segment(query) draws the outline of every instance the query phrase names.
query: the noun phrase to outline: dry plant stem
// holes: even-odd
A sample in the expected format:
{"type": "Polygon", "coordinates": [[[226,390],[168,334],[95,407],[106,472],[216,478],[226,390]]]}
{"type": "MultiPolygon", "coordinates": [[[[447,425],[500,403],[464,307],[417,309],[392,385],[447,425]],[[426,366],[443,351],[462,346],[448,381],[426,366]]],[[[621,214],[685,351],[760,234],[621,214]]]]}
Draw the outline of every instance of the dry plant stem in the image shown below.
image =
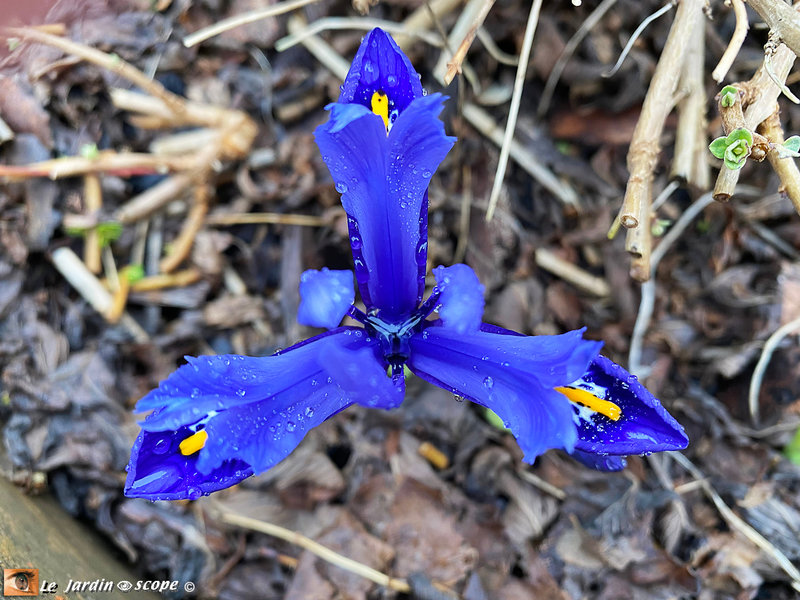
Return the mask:
{"type": "Polygon", "coordinates": [[[611,8],[616,4],[617,0],[603,0],[583,22],[580,27],[567,43],[549,75],[542,93],[537,110],[537,117],[542,118],[549,108],[554,90],[567,64],[577,48],[586,36],[611,8]]]}
{"type": "Polygon", "coordinates": [[[382,586],[401,593],[410,593],[411,589],[408,583],[402,579],[393,578],[355,560],[345,557],[299,533],[274,524],[231,513],[222,513],[221,518],[224,522],[244,528],[266,534],[296,545],[330,563],[369,580],[382,586]]]}
{"type": "Polygon", "coordinates": [[[707,189],[710,183],[710,173],[707,159],[706,110],[707,99],[704,82],[705,44],[705,24],[702,18],[695,21],[695,28],[690,38],[679,81],[679,90],[686,93],[678,104],[679,115],[671,173],[672,178],[678,178],[701,190],[707,189]]]}
{"type": "MultiPolygon", "coordinates": [[[[791,201],[796,211],[800,215],[800,172],[794,158],[783,158],[774,146],[767,151],[767,158],[781,181],[783,190],[791,201]]],[[[784,141],[784,133],[780,122],[778,109],[758,127],[761,133],[775,145],[781,145],[784,141]]]]}
{"type": "Polygon", "coordinates": [[[712,78],[718,83],[722,82],[733,63],[746,37],[749,25],[746,9],[743,0],[728,0],[731,2],[736,21],[734,32],[724,53],[719,62],[712,73],[712,78]]]}
{"type": "MultiPolygon", "coordinates": [[[[113,302],[111,295],[102,284],[86,267],[77,255],[70,248],[62,247],[53,251],[51,258],[54,265],[61,274],[72,286],[94,309],[105,317],[113,302]]],[[[135,320],[126,313],[123,313],[120,319],[120,323],[131,334],[135,341],[142,343],[147,342],[149,338],[147,334],[138,324],[135,320]]]]}
{"type": "Polygon", "coordinates": [[[219,214],[208,216],[205,221],[206,225],[221,226],[245,224],[271,224],[294,225],[313,227],[321,227],[331,225],[332,220],[331,218],[308,215],[301,215],[277,213],[231,213],[227,214],[219,214]]]}
{"type": "Polygon", "coordinates": [[[518,66],[518,58],[501,50],[494,41],[489,33],[483,28],[479,28],[477,31],[477,37],[491,57],[501,64],[514,67],[518,66]]]}
{"type": "Polygon", "coordinates": [[[562,489],[550,483],[524,468],[519,468],[516,472],[519,477],[529,483],[530,483],[539,489],[561,501],[566,500],[567,494],[562,489]]]}
{"type": "Polygon", "coordinates": [[[232,16],[213,25],[197,31],[185,37],[183,41],[185,47],[189,48],[210,38],[240,26],[252,23],[271,17],[286,13],[318,1],[319,0],[293,0],[289,1],[277,3],[266,8],[250,11],[232,16]]]}
{"type": "Polygon", "coordinates": [[[535,253],[535,262],[541,268],[565,280],[586,293],[599,297],[606,297],[610,295],[611,291],[605,279],[592,275],[579,267],[544,248],[538,248],[535,253]]]}
{"type": "Polygon", "coordinates": [[[641,114],[636,126],[627,159],[630,174],[620,215],[620,223],[627,228],[638,228],[642,230],[627,236],[625,248],[637,258],[633,276],[643,281],[650,273],[648,260],[652,243],[649,230],[652,198],[652,182],[660,148],[660,138],[666,118],[672,110],[679,77],[691,36],[695,29],[695,23],[703,18],[704,0],[683,0],[679,5],[663,51],[660,57],[643,105],[641,114]]]}
{"type": "MultiPolygon", "coordinates": [[[[566,183],[561,181],[539,161],[534,152],[512,139],[508,147],[510,156],[525,170],[544,187],[563,203],[578,208],[580,203],[576,191],[566,183]]],[[[503,132],[488,113],[477,105],[467,102],[463,108],[463,116],[468,123],[498,146],[502,146],[504,139],[503,132]]]]}
{"type": "Polygon", "coordinates": [[[533,0],[524,35],[508,117],[501,147],[501,151],[489,200],[489,204],[486,214],[487,222],[492,219],[499,197],[506,170],[511,144],[519,110],[522,93],[535,31],[538,21],[542,0],[533,0]]]}
{"type": "MultiPolygon", "coordinates": [[[[84,199],[85,211],[90,218],[96,218],[97,213],[102,207],[102,191],[99,177],[96,175],[87,175],[84,179],[84,199]]],[[[84,239],[84,262],[89,270],[94,274],[98,274],[101,270],[100,241],[98,232],[96,228],[92,227],[86,233],[84,239]]]]}
{"type": "Polygon", "coordinates": [[[169,273],[175,270],[189,255],[198,231],[202,228],[209,207],[208,202],[209,190],[207,185],[199,185],[195,190],[195,197],[188,215],[177,239],[173,242],[170,252],[160,263],[160,270],[164,273],[169,273]]]}
{"type": "Polygon", "coordinates": [[[784,338],[800,330],[800,318],[797,318],[792,321],[783,325],[772,334],[767,340],[755,368],[750,382],[748,399],[748,403],[751,419],[754,425],[758,427],[760,418],[759,396],[763,378],[773,353],[784,338]]]}
{"type": "Polygon", "coordinates": [[[630,273],[631,277],[637,281],[643,282],[648,280],[650,272],[650,265],[652,246],[652,234],[649,222],[650,221],[649,214],[653,213],[649,206],[647,222],[635,228],[626,230],[626,249],[631,256],[631,260],[630,273]]]}
{"type": "Polygon", "coordinates": [[[679,452],[670,451],[669,455],[682,466],[697,480],[702,482],[701,486],[706,495],[710,499],[729,526],[739,532],[751,542],[771,557],[792,580],[792,586],[795,590],[800,591],[800,572],[792,563],[785,554],[759,532],[739,517],[724,501],[708,481],[701,471],[687,458],[679,452]]]}
{"type": "Polygon", "coordinates": [[[476,37],[478,29],[480,28],[494,3],[494,0],[481,0],[480,10],[473,18],[469,29],[464,36],[451,60],[447,64],[447,70],[443,78],[445,85],[449,85],[452,81],[456,74],[461,74],[461,66],[471,45],[476,37]]]}
{"type": "Polygon", "coordinates": [[[130,292],[149,292],[174,287],[182,287],[190,285],[200,280],[201,274],[197,269],[192,268],[172,273],[155,275],[143,278],[130,285],[130,292]]]}
{"type": "Polygon", "coordinates": [[[796,10],[797,2],[792,7],[781,0],[747,0],[748,5],[752,7],[767,24],[796,55],[800,55],[800,15],[796,10]]]}
{"type": "Polygon", "coordinates": [[[134,197],[117,210],[115,216],[116,220],[123,224],[128,224],[136,222],[149,216],[182,194],[192,185],[194,178],[191,173],[180,173],[162,181],[134,197]]]}
{"type": "Polygon", "coordinates": [[[155,156],[143,153],[128,153],[118,154],[113,151],[101,151],[96,157],[86,158],[77,156],[59,158],[20,166],[10,165],[0,165],[0,177],[8,181],[16,181],[34,177],[47,177],[54,180],[61,178],[92,174],[101,174],[130,175],[160,173],[183,170],[193,167],[196,161],[188,157],[175,157],[155,156]]]}
{"type": "MultiPolygon", "coordinates": [[[[302,45],[324,66],[340,79],[344,81],[350,66],[349,62],[341,56],[326,42],[317,36],[309,36],[301,41],[302,45]]],[[[287,22],[287,29],[291,35],[298,32],[306,26],[304,19],[296,15],[292,15],[287,22]]]]}
{"type": "MultiPolygon", "coordinates": [[[[485,6],[485,0],[466,0],[466,4],[461,10],[455,23],[447,36],[444,47],[432,72],[437,81],[444,82],[444,78],[448,69],[448,65],[455,53],[455,50],[461,42],[468,34],[472,24],[479,16],[485,6]]],[[[431,20],[435,23],[435,15],[431,15],[431,20]]]]}
{"type": "Polygon", "coordinates": [[[119,285],[112,296],[112,304],[106,314],[107,322],[115,324],[119,321],[123,314],[126,306],[128,297],[130,290],[130,282],[127,271],[123,269],[118,280],[119,285]]]}
{"type": "Polygon", "coordinates": [[[61,37],[48,34],[38,30],[25,28],[6,28],[6,32],[30,40],[45,44],[59,49],[66,53],[80,58],[107,70],[116,73],[140,88],[145,92],[160,99],[163,103],[171,107],[172,111],[178,113],[182,110],[183,99],[167,90],[158,82],[149,78],[133,66],[123,60],[118,56],[106,53],[76,42],[61,37]]]}
{"type": "MultiPolygon", "coordinates": [[[[736,85],[746,93],[742,101],[745,106],[743,126],[752,132],[756,130],[758,126],[774,112],[777,99],[781,92],[768,73],[763,62],[752,78],[747,82],[736,85]]],[[[740,171],[728,169],[723,166],[720,170],[714,188],[714,198],[719,201],[726,201],[734,194],[740,171]]],[[[772,71],[780,81],[785,81],[796,58],[795,53],[785,45],[781,44],[770,59],[772,71]]],[[[723,123],[726,127],[726,117],[723,116],[723,123]]]]}

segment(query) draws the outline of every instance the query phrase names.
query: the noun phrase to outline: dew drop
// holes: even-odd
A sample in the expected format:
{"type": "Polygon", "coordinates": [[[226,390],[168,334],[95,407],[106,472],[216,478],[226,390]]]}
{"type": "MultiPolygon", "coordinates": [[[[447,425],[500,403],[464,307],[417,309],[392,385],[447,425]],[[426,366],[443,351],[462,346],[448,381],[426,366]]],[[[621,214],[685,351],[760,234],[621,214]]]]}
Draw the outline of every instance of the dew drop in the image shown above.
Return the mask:
{"type": "Polygon", "coordinates": [[[296,427],[295,423],[291,421],[287,421],[286,426],[286,430],[289,432],[293,432],[296,428],[296,427]]]}
{"type": "Polygon", "coordinates": [[[351,236],[350,241],[352,250],[357,250],[361,249],[362,245],[362,241],[360,237],[358,236],[351,236]]]}
{"type": "Polygon", "coordinates": [[[388,75],[387,78],[387,85],[390,87],[394,87],[396,86],[398,82],[397,78],[393,75],[388,75]]]}
{"type": "Polygon", "coordinates": [[[200,488],[194,486],[190,486],[187,491],[187,495],[189,499],[194,500],[200,498],[203,494],[200,488]]]}
{"type": "Polygon", "coordinates": [[[170,441],[166,438],[162,438],[156,442],[153,448],[153,452],[157,454],[165,454],[170,448],[170,441]]]}
{"type": "Polygon", "coordinates": [[[305,412],[306,417],[310,418],[313,417],[314,413],[314,411],[312,407],[306,407],[305,412]]]}
{"type": "Polygon", "coordinates": [[[343,194],[347,192],[348,190],[348,186],[343,182],[338,182],[335,187],[338,193],[343,194]]]}
{"type": "Polygon", "coordinates": [[[492,388],[494,384],[493,378],[490,376],[486,376],[483,380],[483,386],[488,389],[492,389],[492,388]]]}

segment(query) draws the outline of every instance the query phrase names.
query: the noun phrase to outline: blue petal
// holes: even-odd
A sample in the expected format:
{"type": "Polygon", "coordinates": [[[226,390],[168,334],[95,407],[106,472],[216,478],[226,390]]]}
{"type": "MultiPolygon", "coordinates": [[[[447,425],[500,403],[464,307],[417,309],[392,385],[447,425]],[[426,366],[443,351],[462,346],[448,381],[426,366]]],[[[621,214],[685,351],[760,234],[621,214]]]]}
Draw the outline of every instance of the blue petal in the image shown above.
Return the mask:
{"type": "Polygon", "coordinates": [[[224,356],[188,358],[189,364],[181,367],[137,405],[138,410],[157,409],[141,424],[143,432],[132,456],[128,486],[136,495],[163,498],[165,494],[178,493],[188,498],[199,489],[201,493],[227,486],[253,473],[259,473],[283,459],[295,448],[309,430],[354,402],[381,408],[393,408],[402,402],[404,389],[389,378],[376,341],[359,328],[339,328],[303,342],[274,356],[263,358],[224,356]],[[198,429],[204,429],[208,436],[204,446],[194,455],[185,458],[178,450],[178,444],[198,429]],[[163,449],[162,439],[169,440],[169,452],[163,449]]]}
{"type": "Polygon", "coordinates": [[[420,270],[424,273],[424,259],[427,246],[427,236],[423,234],[427,210],[426,193],[430,178],[456,139],[444,135],[444,126],[437,116],[441,112],[443,99],[438,93],[413,100],[400,115],[387,136],[382,119],[368,111],[335,104],[331,108],[331,120],[316,129],[315,138],[342,199],[343,208],[351,218],[350,228],[357,282],[367,308],[378,308],[389,317],[407,316],[421,301],[423,289],[420,285],[420,270]]]}
{"type": "Polygon", "coordinates": [[[476,331],[480,328],[484,307],[484,287],[473,270],[469,266],[462,264],[458,264],[448,267],[441,266],[432,270],[437,283],[437,287],[441,294],[439,300],[441,305],[438,311],[444,326],[462,334],[476,331]]]}
{"type": "Polygon", "coordinates": [[[594,454],[575,449],[570,455],[584,465],[595,470],[613,472],[622,470],[627,466],[627,462],[624,457],[612,455],[606,455],[594,454]]]}
{"type": "Polygon", "coordinates": [[[196,499],[215,491],[229,487],[252,475],[253,471],[247,464],[239,460],[226,460],[211,472],[201,473],[197,467],[197,455],[185,456],[180,453],[178,447],[181,441],[191,435],[192,431],[185,427],[175,431],[159,432],[141,431],[133,445],[125,487],[125,495],[129,497],[140,497],[156,500],[196,499]]]}
{"type": "Polygon", "coordinates": [[[586,452],[602,454],[625,455],[641,454],[669,450],[680,450],[687,447],[688,439],[683,429],[652,394],[633,376],[620,366],[602,356],[598,356],[591,364],[587,372],[575,383],[580,388],[582,383],[589,389],[593,389],[595,394],[618,405],[621,410],[621,416],[616,422],[596,414],[587,419],[581,417],[579,425],[579,440],[575,447],[586,452]]]}
{"type": "Polygon", "coordinates": [[[321,271],[315,270],[307,270],[301,276],[299,288],[301,299],[297,319],[299,323],[310,326],[332,329],[338,326],[353,302],[355,297],[352,272],[341,270],[330,270],[324,267],[321,271]]]}
{"type": "Polygon", "coordinates": [[[454,393],[490,408],[501,418],[516,438],[528,462],[533,462],[538,455],[551,448],[562,448],[570,452],[578,441],[571,405],[553,388],[571,381],[573,377],[582,375],[599,350],[601,343],[582,340],[582,330],[555,336],[513,336],[479,331],[463,335],[442,326],[431,326],[412,338],[409,366],[416,374],[454,393]]]}
{"type": "Polygon", "coordinates": [[[339,103],[357,103],[370,108],[373,92],[382,91],[389,97],[398,111],[402,112],[414,99],[422,96],[423,92],[419,76],[406,56],[389,35],[377,27],[364,37],[344,81],[339,99],[339,103]]]}

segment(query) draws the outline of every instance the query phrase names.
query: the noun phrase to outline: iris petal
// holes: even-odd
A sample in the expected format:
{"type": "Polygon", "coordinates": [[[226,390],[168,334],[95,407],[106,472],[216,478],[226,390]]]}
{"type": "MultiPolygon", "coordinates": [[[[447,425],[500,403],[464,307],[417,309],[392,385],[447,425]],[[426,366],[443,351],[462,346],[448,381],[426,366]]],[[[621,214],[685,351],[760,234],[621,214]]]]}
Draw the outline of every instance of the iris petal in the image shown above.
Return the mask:
{"type": "Polygon", "coordinates": [[[419,76],[406,56],[389,35],[377,27],[364,37],[349,70],[341,89],[339,103],[357,103],[369,108],[372,95],[375,91],[383,91],[392,98],[397,109],[402,112],[410,103],[414,99],[422,96],[423,92],[419,76]]]}
{"type": "Polygon", "coordinates": [[[157,432],[141,431],[132,448],[125,488],[125,494],[129,497],[141,497],[158,500],[196,499],[202,495],[229,487],[252,475],[253,471],[247,464],[239,460],[226,460],[209,473],[201,473],[197,467],[197,455],[183,456],[178,449],[180,442],[191,434],[191,430],[185,427],[177,431],[157,432]]]}
{"type": "Polygon", "coordinates": [[[397,119],[387,137],[382,118],[367,111],[340,104],[331,105],[331,120],[316,129],[315,138],[342,198],[343,207],[351,219],[351,243],[354,253],[356,276],[363,299],[369,308],[379,308],[389,317],[407,315],[417,307],[423,291],[419,284],[419,272],[425,263],[417,259],[427,251],[427,237],[422,231],[424,223],[420,216],[427,212],[426,193],[429,180],[455,141],[444,134],[444,127],[438,116],[442,109],[443,96],[434,94],[414,99],[397,119]]]}
{"type": "Polygon", "coordinates": [[[589,419],[580,419],[578,449],[587,452],[601,454],[626,455],[684,449],[689,443],[683,429],[652,394],[633,376],[620,366],[603,356],[597,356],[580,380],[596,389],[605,390],[605,398],[621,408],[621,417],[615,421],[596,415],[589,419]]]}
{"type": "Polygon", "coordinates": [[[307,270],[301,276],[299,288],[301,299],[297,318],[299,323],[315,327],[334,328],[339,325],[354,300],[353,276],[351,271],[337,270],[330,270],[324,267],[321,271],[315,270],[307,270]]]}
{"type": "Polygon", "coordinates": [[[553,388],[583,374],[601,347],[600,343],[582,340],[582,329],[557,336],[514,336],[483,332],[460,334],[444,326],[431,326],[411,340],[411,355],[408,365],[416,374],[456,394],[488,407],[500,417],[515,436],[528,462],[533,462],[538,455],[551,448],[561,448],[571,451],[577,442],[577,430],[572,419],[572,406],[553,388]]]}
{"type": "Polygon", "coordinates": [[[441,306],[438,311],[444,327],[448,327],[459,333],[475,332],[480,328],[484,307],[484,287],[480,282],[477,276],[469,266],[462,264],[458,264],[448,267],[441,266],[432,270],[437,283],[437,287],[441,294],[439,300],[441,306]]]}
{"type": "Polygon", "coordinates": [[[619,471],[623,469],[627,466],[627,462],[624,457],[612,455],[593,454],[576,449],[571,454],[572,457],[587,467],[601,471],[606,471],[610,472],[619,471]]]}

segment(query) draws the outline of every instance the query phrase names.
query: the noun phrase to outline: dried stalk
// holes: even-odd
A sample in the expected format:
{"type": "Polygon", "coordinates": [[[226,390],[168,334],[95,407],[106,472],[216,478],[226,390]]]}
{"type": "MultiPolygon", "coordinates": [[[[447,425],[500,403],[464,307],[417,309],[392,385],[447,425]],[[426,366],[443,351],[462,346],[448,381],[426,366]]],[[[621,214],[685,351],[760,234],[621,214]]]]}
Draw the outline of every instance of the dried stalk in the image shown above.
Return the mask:
{"type": "MultiPolygon", "coordinates": [[[[102,207],[102,193],[100,180],[97,175],[87,175],[84,179],[84,199],[85,211],[88,217],[96,219],[98,213],[102,207]]],[[[84,261],[87,267],[92,273],[96,274],[100,273],[101,269],[100,243],[99,234],[96,228],[92,227],[86,231],[84,239],[84,261]]]]}
{"type": "Polygon", "coordinates": [[[535,262],[541,268],[563,279],[577,288],[589,294],[599,297],[608,297],[612,293],[608,284],[603,278],[592,275],[574,264],[560,257],[556,254],[544,248],[538,248],[535,253],[535,262]]]}
{"type": "Polygon", "coordinates": [[[89,158],[77,156],[60,158],[23,165],[0,165],[0,176],[8,181],[17,181],[35,177],[47,177],[54,180],[62,178],[91,174],[111,174],[121,176],[174,172],[194,167],[196,162],[190,157],[171,157],[140,153],[118,153],[107,150],[98,152],[97,156],[89,158]]]}
{"type": "MultiPolygon", "coordinates": [[[[794,159],[790,158],[783,158],[774,146],[767,151],[767,158],[781,181],[782,187],[781,191],[785,192],[791,201],[796,211],[800,214],[800,172],[794,159]]],[[[759,128],[761,134],[765,136],[773,145],[781,145],[784,141],[784,132],[779,119],[779,111],[776,109],[771,116],[762,122],[759,128]]]]}
{"type": "Polygon", "coordinates": [[[796,55],[800,55],[800,15],[797,11],[798,2],[791,6],[780,0],[747,0],[748,4],[759,14],[769,27],[773,31],[778,35],[785,45],[789,47],[796,55]]]}
{"type": "Polygon", "coordinates": [[[209,190],[207,185],[199,185],[195,190],[195,197],[188,215],[186,218],[178,238],[173,242],[170,252],[160,263],[160,270],[165,273],[169,273],[173,271],[186,259],[190,252],[197,232],[202,228],[208,209],[209,190]]]}
{"type": "Polygon", "coordinates": [[[723,80],[735,60],[746,37],[749,25],[746,9],[743,0],[730,0],[732,5],[736,21],[735,29],[727,47],[717,66],[712,73],[712,78],[719,83],[723,80]]]}
{"type": "Polygon", "coordinates": [[[706,190],[710,183],[710,172],[708,163],[706,106],[707,102],[704,81],[705,43],[705,24],[701,18],[695,22],[695,29],[690,38],[680,77],[679,86],[680,92],[685,94],[678,104],[678,124],[676,134],[674,155],[670,177],[680,179],[701,190],[706,190]]]}
{"type": "Polygon", "coordinates": [[[464,36],[452,58],[447,64],[447,70],[443,78],[445,85],[449,85],[452,81],[456,74],[461,74],[461,66],[471,45],[476,37],[478,29],[480,28],[494,3],[494,0],[481,0],[480,10],[473,16],[470,27],[464,36]]]}
{"type": "Polygon", "coordinates": [[[680,72],[692,34],[695,30],[695,23],[703,18],[704,0],[683,0],[679,5],[663,51],[660,57],[643,105],[641,114],[636,126],[627,159],[630,174],[619,218],[621,224],[628,229],[641,228],[638,232],[627,234],[626,249],[641,260],[632,276],[644,280],[649,277],[650,271],[648,262],[652,241],[649,234],[654,171],[660,151],[660,137],[667,117],[673,108],[680,72]]]}

